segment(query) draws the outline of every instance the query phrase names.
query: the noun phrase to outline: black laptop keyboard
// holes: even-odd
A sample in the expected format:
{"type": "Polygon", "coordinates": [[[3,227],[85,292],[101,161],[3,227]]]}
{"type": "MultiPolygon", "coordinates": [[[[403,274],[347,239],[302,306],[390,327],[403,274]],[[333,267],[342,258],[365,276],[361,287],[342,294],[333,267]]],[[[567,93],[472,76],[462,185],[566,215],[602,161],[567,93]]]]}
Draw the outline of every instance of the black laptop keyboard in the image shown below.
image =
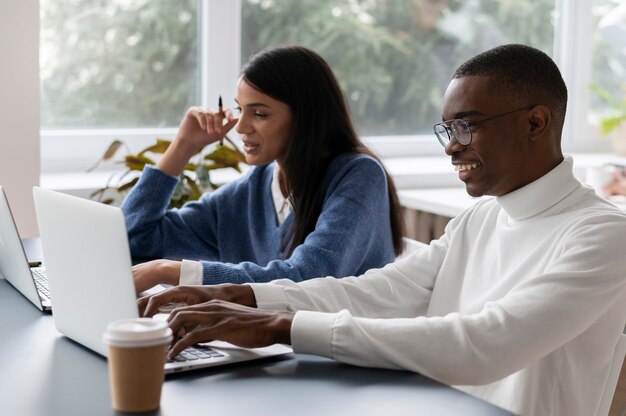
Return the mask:
{"type": "Polygon", "coordinates": [[[201,359],[215,358],[219,357],[223,357],[225,355],[215,350],[210,347],[202,345],[197,345],[195,346],[186,348],[173,359],[168,359],[167,363],[168,362],[180,362],[193,361],[201,359]]]}
{"type": "Polygon", "coordinates": [[[48,286],[48,280],[44,269],[30,269],[35,282],[36,287],[41,296],[46,300],[50,300],[50,296],[48,286]]]}

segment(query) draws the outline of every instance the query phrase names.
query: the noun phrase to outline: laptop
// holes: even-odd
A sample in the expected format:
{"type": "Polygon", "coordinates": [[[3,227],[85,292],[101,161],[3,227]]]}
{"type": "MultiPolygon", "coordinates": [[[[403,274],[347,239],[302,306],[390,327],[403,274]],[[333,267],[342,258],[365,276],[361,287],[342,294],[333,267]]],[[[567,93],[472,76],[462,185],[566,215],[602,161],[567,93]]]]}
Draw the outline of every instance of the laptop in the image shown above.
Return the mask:
{"type": "MultiPolygon", "coordinates": [[[[119,208],[34,186],[33,191],[36,212],[54,309],[53,317],[57,330],[62,334],[103,356],[108,355],[102,336],[109,322],[138,317],[138,313],[128,240],[124,217],[119,208]]],[[[263,348],[245,349],[222,342],[198,344],[195,349],[187,350],[165,364],[166,373],[202,368],[287,354],[292,352],[291,348],[278,344],[263,348]]]]}
{"type": "Polygon", "coordinates": [[[0,274],[14,287],[36,307],[42,311],[51,311],[51,306],[47,284],[47,280],[44,268],[30,265],[21,241],[4,189],[0,185],[0,274]]]}

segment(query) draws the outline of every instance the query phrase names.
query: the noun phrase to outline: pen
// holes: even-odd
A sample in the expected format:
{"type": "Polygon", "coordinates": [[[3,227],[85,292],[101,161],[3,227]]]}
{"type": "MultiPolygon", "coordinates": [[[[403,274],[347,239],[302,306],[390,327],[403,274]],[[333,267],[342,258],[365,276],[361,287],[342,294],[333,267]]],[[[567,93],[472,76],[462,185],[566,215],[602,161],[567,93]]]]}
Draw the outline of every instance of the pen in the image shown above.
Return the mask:
{"type": "MultiPolygon", "coordinates": [[[[223,108],[222,98],[220,94],[218,102],[218,110],[219,114],[223,116],[224,115],[223,108]]],[[[220,138],[220,146],[224,145],[223,144],[223,138],[224,137],[220,138]]]]}

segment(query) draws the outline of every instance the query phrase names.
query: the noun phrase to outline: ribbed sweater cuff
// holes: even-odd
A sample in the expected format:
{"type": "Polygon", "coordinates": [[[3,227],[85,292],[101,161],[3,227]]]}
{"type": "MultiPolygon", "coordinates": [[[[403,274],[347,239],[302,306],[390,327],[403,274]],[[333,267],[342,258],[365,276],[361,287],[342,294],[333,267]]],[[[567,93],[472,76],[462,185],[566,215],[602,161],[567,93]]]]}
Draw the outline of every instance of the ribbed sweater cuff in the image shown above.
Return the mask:
{"type": "Polygon", "coordinates": [[[137,188],[142,189],[143,193],[160,195],[167,191],[167,194],[172,193],[179,179],[166,174],[152,166],[146,165],[143,171],[139,182],[142,186],[137,188]]]}
{"type": "Polygon", "coordinates": [[[216,262],[212,262],[202,261],[203,275],[202,283],[205,285],[211,285],[225,283],[247,283],[247,281],[243,281],[237,274],[233,272],[232,267],[229,267],[222,263],[216,262]]]}

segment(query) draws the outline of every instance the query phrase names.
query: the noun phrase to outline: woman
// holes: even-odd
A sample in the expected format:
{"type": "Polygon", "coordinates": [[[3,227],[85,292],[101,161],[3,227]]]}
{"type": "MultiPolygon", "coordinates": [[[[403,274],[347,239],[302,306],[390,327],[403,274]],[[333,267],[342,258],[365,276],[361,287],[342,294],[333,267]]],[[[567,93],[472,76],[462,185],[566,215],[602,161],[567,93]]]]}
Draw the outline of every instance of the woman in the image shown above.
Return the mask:
{"type": "Polygon", "coordinates": [[[205,111],[196,107],[189,109],[181,123],[176,138],[154,168],[146,167],[139,181],[122,205],[127,224],[132,256],[137,259],[163,259],[136,265],[133,270],[137,293],[159,284],[202,284],[264,282],[282,278],[298,281],[326,275],[340,276],[355,275],[391,262],[402,249],[402,219],[394,185],[381,163],[358,138],[352,125],[346,104],[336,79],[327,63],[317,53],[302,47],[293,46],[273,49],[257,54],[244,67],[235,92],[240,115],[236,118],[229,109],[225,112],[205,111]],[[165,210],[179,175],[190,158],[205,146],[219,140],[234,127],[241,134],[247,163],[255,165],[245,176],[178,209],[165,210]]]}

